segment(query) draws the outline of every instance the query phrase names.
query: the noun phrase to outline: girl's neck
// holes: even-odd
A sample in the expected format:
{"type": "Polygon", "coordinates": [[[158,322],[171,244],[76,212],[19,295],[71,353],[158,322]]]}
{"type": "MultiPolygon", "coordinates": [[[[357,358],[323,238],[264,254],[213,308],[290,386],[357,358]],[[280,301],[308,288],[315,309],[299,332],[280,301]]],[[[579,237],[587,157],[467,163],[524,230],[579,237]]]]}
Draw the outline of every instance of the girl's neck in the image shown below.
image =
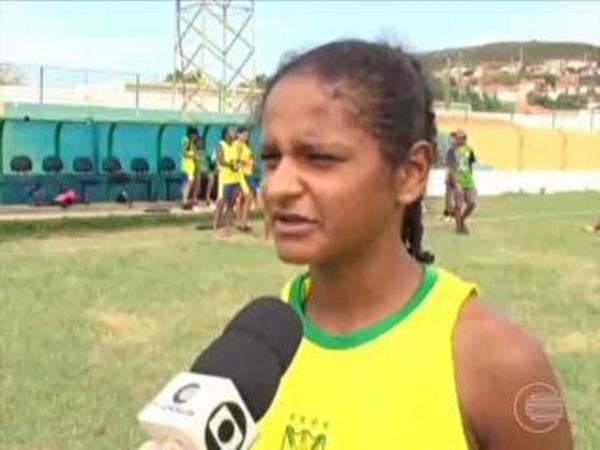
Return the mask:
{"type": "Polygon", "coordinates": [[[408,254],[402,245],[397,232],[392,232],[393,239],[384,236],[377,241],[372,242],[360,251],[336,261],[311,266],[310,270],[312,285],[310,296],[305,305],[307,315],[324,331],[335,334],[343,334],[370,325],[400,309],[410,298],[421,282],[423,269],[408,254]]]}

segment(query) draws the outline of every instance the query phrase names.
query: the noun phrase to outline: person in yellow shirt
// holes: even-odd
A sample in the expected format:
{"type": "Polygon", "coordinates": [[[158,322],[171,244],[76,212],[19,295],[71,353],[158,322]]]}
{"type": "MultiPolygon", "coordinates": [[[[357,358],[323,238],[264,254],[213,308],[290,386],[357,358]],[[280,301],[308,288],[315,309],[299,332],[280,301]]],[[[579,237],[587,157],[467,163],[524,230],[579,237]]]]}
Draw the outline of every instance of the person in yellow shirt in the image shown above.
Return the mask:
{"type": "Polygon", "coordinates": [[[410,256],[400,240],[400,226],[407,207],[424,193],[433,157],[433,147],[436,131],[432,97],[417,61],[400,49],[381,44],[349,39],[324,45],[299,55],[284,65],[269,81],[259,114],[262,128],[264,172],[262,191],[267,219],[280,260],[308,268],[284,286],[282,296],[296,310],[304,325],[304,338],[268,412],[259,423],[259,435],[252,450],[535,450],[568,450],[573,448],[570,427],[558,382],[540,345],[522,329],[491,311],[481,298],[477,286],[437,266],[423,266],[410,256]],[[532,402],[544,400],[537,410],[532,402]]]}
{"type": "Polygon", "coordinates": [[[200,141],[198,129],[192,126],[188,126],[186,132],[186,136],[182,139],[181,148],[181,169],[185,176],[182,186],[182,205],[184,209],[188,209],[192,208],[197,197],[197,193],[199,181],[199,173],[200,169],[199,165],[200,155],[200,141]]]}
{"type": "Polygon", "coordinates": [[[237,135],[236,148],[238,153],[239,165],[239,171],[241,196],[240,207],[238,213],[239,228],[246,233],[252,230],[248,223],[250,209],[256,197],[256,185],[253,177],[254,163],[254,156],[248,142],[249,135],[249,131],[247,127],[243,126],[238,128],[237,135]]]}
{"type": "Polygon", "coordinates": [[[222,140],[218,143],[217,154],[218,186],[218,195],[213,222],[213,228],[215,231],[220,228],[222,219],[224,219],[226,233],[232,227],[234,204],[240,188],[239,161],[238,153],[235,146],[236,132],[235,126],[230,125],[223,129],[222,140]]]}

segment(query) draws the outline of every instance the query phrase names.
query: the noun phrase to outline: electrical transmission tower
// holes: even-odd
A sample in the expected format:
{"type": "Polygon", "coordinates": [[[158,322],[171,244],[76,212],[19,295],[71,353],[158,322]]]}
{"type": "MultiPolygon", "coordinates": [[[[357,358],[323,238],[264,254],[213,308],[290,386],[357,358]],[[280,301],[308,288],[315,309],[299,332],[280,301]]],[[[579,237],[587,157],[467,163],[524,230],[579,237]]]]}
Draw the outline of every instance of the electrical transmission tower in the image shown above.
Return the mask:
{"type": "Polygon", "coordinates": [[[254,0],[176,0],[176,32],[174,85],[175,93],[181,95],[181,111],[236,112],[248,112],[257,94],[257,90],[254,86],[255,75],[254,60],[255,49],[254,40],[254,0]]]}

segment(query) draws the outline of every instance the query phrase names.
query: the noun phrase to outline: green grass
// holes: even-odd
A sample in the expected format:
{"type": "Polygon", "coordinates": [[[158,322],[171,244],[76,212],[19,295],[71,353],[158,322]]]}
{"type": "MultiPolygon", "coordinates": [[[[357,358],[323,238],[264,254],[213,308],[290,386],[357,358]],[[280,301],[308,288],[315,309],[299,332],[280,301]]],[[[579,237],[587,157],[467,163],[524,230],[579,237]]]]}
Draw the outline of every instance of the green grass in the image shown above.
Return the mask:
{"type": "MultiPolygon", "coordinates": [[[[108,232],[164,226],[196,225],[200,229],[209,229],[212,225],[212,213],[202,212],[194,214],[192,213],[186,214],[153,213],[128,216],[110,215],[85,218],[79,217],[54,218],[28,221],[20,220],[0,220],[0,241],[13,240],[17,238],[44,238],[58,235],[81,236],[99,232],[108,232]]],[[[256,218],[261,217],[261,212],[256,212],[251,215],[256,218]]]]}
{"type": "MultiPolygon", "coordinates": [[[[298,269],[280,264],[270,246],[260,238],[236,236],[224,241],[195,228],[195,224],[181,223],[177,226],[129,228],[111,232],[96,229],[71,236],[69,229],[29,238],[17,233],[18,238],[0,240],[0,450],[49,450],[132,449],[144,439],[136,424],[136,413],[170,376],[187,367],[198,352],[215,336],[244,300],[262,293],[277,293],[282,283],[298,269]]],[[[439,264],[479,283],[485,300],[494,308],[510,315],[542,339],[563,384],[580,450],[600,449],[600,300],[600,239],[581,229],[583,225],[600,216],[600,195],[594,193],[545,196],[510,196],[483,199],[469,237],[455,236],[449,226],[432,218],[440,203],[431,201],[427,245],[435,251],[439,264]]]]}
{"type": "Polygon", "coordinates": [[[19,220],[0,221],[0,241],[11,240],[22,237],[47,237],[51,235],[82,235],[95,232],[123,230],[133,228],[138,229],[148,227],[182,225],[196,223],[202,225],[208,225],[210,219],[207,215],[193,214],[180,215],[162,214],[150,214],[135,216],[119,216],[115,215],[103,217],[81,218],[69,218],[47,219],[27,221],[19,220]]]}

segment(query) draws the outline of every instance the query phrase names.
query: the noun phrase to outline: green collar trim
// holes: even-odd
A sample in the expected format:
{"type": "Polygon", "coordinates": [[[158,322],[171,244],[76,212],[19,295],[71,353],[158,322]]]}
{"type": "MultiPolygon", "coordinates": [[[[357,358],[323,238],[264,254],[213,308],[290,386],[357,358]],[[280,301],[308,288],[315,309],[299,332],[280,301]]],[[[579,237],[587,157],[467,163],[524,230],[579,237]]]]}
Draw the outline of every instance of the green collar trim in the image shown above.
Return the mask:
{"type": "Polygon", "coordinates": [[[432,266],[425,266],[422,282],[413,294],[411,298],[401,309],[371,325],[346,334],[332,334],[322,330],[307,316],[304,306],[305,294],[305,282],[308,278],[308,274],[303,274],[295,278],[291,286],[290,295],[291,304],[301,318],[306,338],[319,346],[330,349],[348,349],[360,346],[375,339],[388,331],[410,315],[423,301],[428,295],[438,280],[438,273],[432,266]]]}

